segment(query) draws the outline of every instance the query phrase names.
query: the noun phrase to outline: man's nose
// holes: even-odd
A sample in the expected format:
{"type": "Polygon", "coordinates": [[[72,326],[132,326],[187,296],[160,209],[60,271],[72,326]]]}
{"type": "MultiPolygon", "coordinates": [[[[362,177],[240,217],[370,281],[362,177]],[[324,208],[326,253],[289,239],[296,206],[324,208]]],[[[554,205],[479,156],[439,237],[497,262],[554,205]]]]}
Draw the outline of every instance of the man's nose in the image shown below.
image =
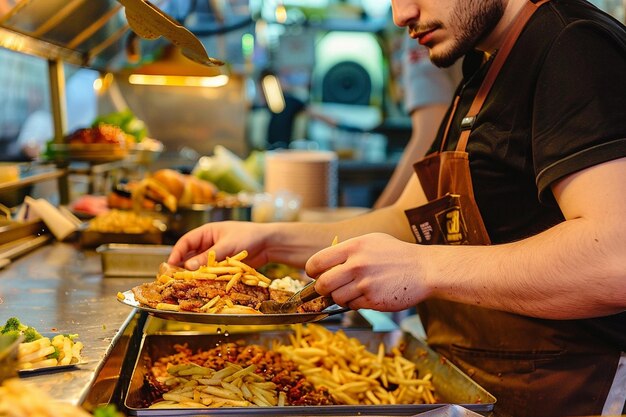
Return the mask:
{"type": "Polygon", "coordinates": [[[409,25],[413,22],[418,20],[419,16],[419,9],[415,1],[416,0],[392,0],[392,6],[393,18],[394,24],[401,27],[405,27],[409,25]]]}

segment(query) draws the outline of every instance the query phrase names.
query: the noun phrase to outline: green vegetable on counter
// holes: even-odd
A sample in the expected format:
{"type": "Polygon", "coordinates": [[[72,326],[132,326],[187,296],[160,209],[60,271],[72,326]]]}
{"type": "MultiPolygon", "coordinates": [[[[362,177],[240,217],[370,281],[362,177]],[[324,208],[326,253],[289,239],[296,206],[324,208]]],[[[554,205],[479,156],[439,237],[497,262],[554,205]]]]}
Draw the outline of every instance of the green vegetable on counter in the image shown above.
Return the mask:
{"type": "Polygon", "coordinates": [[[214,155],[201,157],[191,173],[199,178],[213,183],[221,190],[231,194],[235,194],[242,191],[251,192],[261,192],[262,186],[250,173],[246,168],[243,161],[236,155],[221,145],[216,145],[214,149],[214,155]]]}
{"type": "Polygon", "coordinates": [[[5,324],[6,325],[0,327],[0,334],[17,336],[23,335],[24,337],[23,343],[26,343],[34,341],[43,337],[35,328],[26,325],[22,323],[19,319],[15,317],[10,317],[5,324]]]}

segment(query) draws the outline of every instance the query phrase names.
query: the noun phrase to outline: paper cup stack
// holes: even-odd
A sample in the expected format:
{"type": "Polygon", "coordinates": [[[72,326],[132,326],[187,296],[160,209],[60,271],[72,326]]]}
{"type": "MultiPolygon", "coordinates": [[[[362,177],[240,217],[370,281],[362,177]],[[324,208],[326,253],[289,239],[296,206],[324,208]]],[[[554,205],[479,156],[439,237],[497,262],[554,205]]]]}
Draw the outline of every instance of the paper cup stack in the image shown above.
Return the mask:
{"type": "Polygon", "coordinates": [[[276,193],[282,191],[289,191],[301,197],[301,207],[335,207],[337,203],[337,156],[334,152],[326,151],[300,150],[279,150],[266,153],[265,168],[265,191],[269,193],[276,193]]]}

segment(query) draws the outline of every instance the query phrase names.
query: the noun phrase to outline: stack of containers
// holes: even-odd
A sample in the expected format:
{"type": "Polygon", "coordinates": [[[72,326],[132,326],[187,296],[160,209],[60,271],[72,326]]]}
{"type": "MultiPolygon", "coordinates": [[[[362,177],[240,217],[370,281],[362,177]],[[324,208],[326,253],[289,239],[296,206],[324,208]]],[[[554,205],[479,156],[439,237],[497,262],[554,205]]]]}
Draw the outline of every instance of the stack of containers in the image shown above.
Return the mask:
{"type": "Polygon", "coordinates": [[[337,167],[337,156],[334,152],[328,151],[304,150],[279,150],[267,152],[265,163],[265,191],[271,194],[287,191],[301,196],[301,207],[337,207],[337,184],[338,180],[337,167]]]}

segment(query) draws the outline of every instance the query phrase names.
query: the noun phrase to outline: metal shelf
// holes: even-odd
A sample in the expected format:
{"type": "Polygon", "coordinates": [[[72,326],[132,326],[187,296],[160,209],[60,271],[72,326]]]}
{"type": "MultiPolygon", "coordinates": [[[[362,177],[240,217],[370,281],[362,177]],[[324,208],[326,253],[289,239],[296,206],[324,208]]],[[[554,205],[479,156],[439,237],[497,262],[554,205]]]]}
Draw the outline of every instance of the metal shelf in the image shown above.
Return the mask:
{"type": "Polygon", "coordinates": [[[18,180],[2,183],[0,183],[0,191],[7,191],[16,189],[32,185],[36,183],[59,178],[66,174],[66,171],[62,169],[55,169],[48,172],[39,173],[26,176],[18,180]]]}

